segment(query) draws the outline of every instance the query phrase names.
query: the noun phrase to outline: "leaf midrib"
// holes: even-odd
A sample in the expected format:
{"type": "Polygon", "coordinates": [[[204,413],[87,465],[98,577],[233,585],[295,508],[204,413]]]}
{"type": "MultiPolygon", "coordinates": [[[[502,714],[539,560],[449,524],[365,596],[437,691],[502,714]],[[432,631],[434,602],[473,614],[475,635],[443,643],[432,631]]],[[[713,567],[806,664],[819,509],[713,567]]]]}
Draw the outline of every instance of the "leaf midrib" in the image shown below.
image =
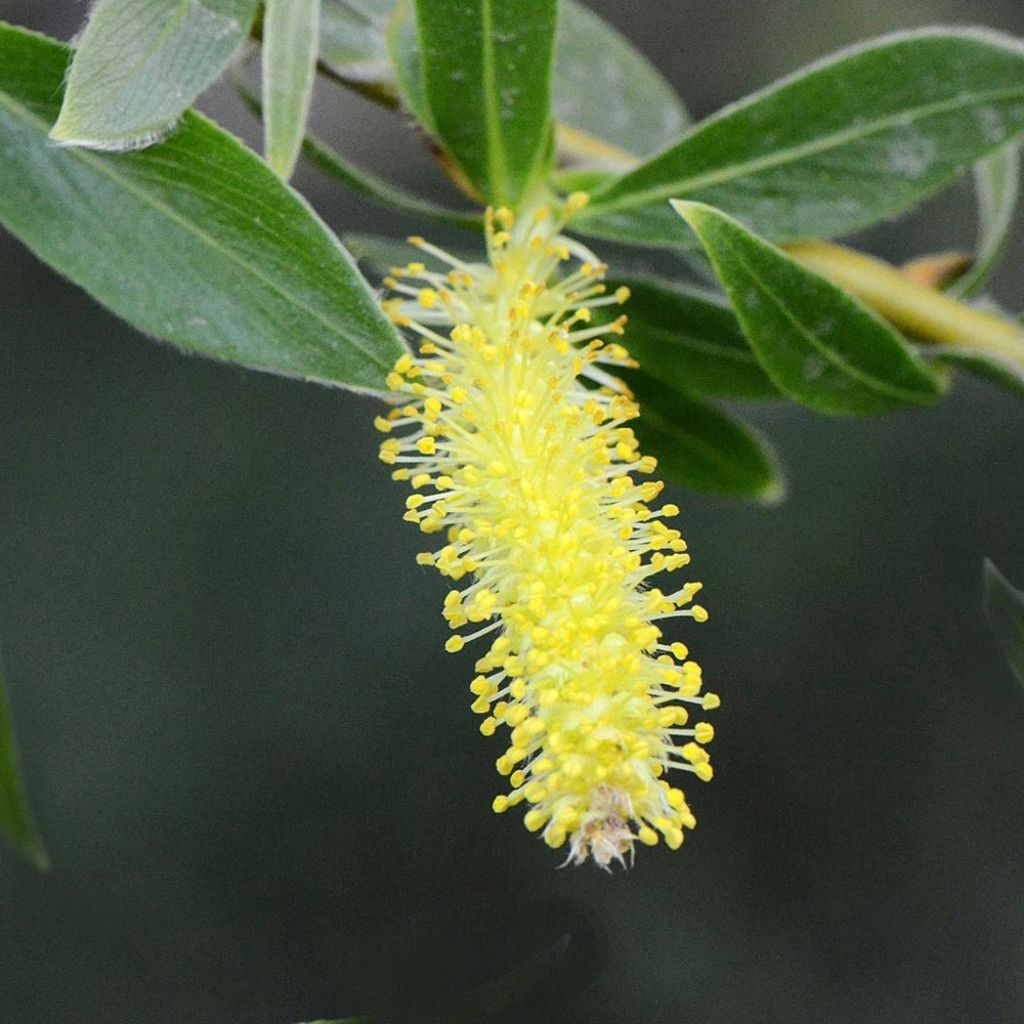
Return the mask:
{"type": "Polygon", "coordinates": [[[499,125],[500,115],[498,107],[495,59],[492,30],[493,15],[492,0],[481,0],[481,11],[482,50],[481,55],[484,98],[485,126],[488,148],[488,172],[494,194],[502,203],[507,199],[506,184],[507,164],[499,125]]]}
{"type": "MultiPolygon", "coordinates": [[[[150,206],[176,225],[197,238],[211,249],[223,255],[232,263],[241,268],[266,285],[283,299],[324,326],[339,339],[353,346],[371,361],[374,365],[386,370],[390,364],[378,360],[374,353],[340,330],[335,322],[301,300],[255,266],[219,244],[213,237],[193,223],[181,217],[174,209],[135,185],[128,179],[115,173],[101,160],[88,151],[76,148],[70,151],[75,157],[132,194],[144,205],[150,206]]],[[[0,105],[5,106],[15,117],[32,126],[40,126],[45,133],[47,126],[45,120],[39,117],[8,93],[0,91],[0,105]]]]}
{"type": "MultiPolygon", "coordinates": [[[[775,307],[797,330],[808,342],[811,347],[819,353],[836,368],[872,389],[899,400],[927,401],[935,393],[898,388],[858,368],[821,341],[818,336],[791,312],[789,307],[767,286],[764,280],[727,239],[725,243],[731,255],[775,307]]],[[[872,314],[864,309],[864,314],[871,318],[872,314]]],[[[897,345],[900,340],[893,334],[897,345]]],[[[883,328],[888,326],[879,322],[883,328]]]]}
{"type": "MultiPolygon", "coordinates": [[[[972,93],[969,99],[961,97],[916,107],[864,125],[823,136],[813,141],[740,163],[730,164],[722,169],[687,179],[677,180],[667,185],[629,193],[602,205],[600,193],[594,197],[589,211],[596,215],[647,205],[672,198],[682,198],[699,190],[720,185],[839,147],[845,144],[867,138],[886,129],[912,123],[936,114],[965,109],[985,103],[1024,97],[1024,85],[983,93],[972,93]]],[[[724,118],[714,118],[701,125],[677,145],[683,147],[711,127],[722,122],[724,118]]],[[[628,179],[629,175],[609,187],[609,191],[618,188],[628,179]]],[[[647,168],[641,167],[629,174],[639,174],[647,168]]],[[[731,111],[727,116],[733,116],[743,111],[731,111]]]]}

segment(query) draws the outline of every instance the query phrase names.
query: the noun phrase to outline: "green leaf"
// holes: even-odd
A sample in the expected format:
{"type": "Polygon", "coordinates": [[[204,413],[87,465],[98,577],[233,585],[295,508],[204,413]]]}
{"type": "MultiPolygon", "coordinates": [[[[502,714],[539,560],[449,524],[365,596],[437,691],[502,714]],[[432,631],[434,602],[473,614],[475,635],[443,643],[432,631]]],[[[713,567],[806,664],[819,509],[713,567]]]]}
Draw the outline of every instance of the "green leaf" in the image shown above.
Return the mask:
{"type": "Polygon", "coordinates": [[[990,560],[985,559],[983,575],[984,608],[994,634],[1018,681],[1024,686],[1024,592],[1013,587],[990,560]]]}
{"type": "Polygon", "coordinates": [[[10,840],[38,870],[49,870],[49,860],[43,847],[29,811],[19,770],[17,753],[2,671],[0,667],[0,826],[10,840]]]}
{"type": "Polygon", "coordinates": [[[1024,367],[994,355],[980,355],[976,350],[946,346],[918,350],[928,359],[940,365],[948,365],[955,369],[961,369],[979,378],[999,386],[1020,398],[1024,398],[1024,367]]]}
{"type": "Polygon", "coordinates": [[[119,156],[54,147],[46,136],[57,110],[68,51],[61,44],[17,28],[0,25],[0,221],[34,252],[139,329],[191,351],[266,371],[365,390],[382,389],[384,376],[405,348],[346,251],[308,205],[242,144],[199,115],[186,113],[179,131],[158,147],[119,156]]]}
{"type": "Polygon", "coordinates": [[[265,150],[268,163],[285,181],[291,176],[298,158],[306,128],[318,55],[320,0],[265,0],[262,61],[263,77],[265,150]]]}
{"type": "Polygon", "coordinates": [[[779,397],[779,392],[760,365],[730,307],[715,296],[703,291],[666,282],[656,278],[619,275],[611,288],[626,284],[632,293],[624,308],[629,318],[623,343],[647,374],[688,393],[706,396],[750,400],[769,400],[779,397]]]}
{"type": "MultiPolygon", "coordinates": [[[[667,145],[689,122],[688,114],[671,86],[629,41],[602,19],[575,0],[562,0],[551,84],[551,102],[555,116],[561,123],[613,144],[609,152],[616,166],[636,155],[645,155],[667,145]]],[[[413,0],[398,0],[386,30],[387,45],[394,67],[397,87],[406,108],[428,129],[435,130],[425,94],[420,46],[413,0]]],[[[595,180],[591,172],[587,187],[605,183],[603,174],[595,180]]]]}
{"type": "Polygon", "coordinates": [[[405,109],[428,131],[434,131],[431,114],[427,104],[420,47],[419,30],[416,19],[415,0],[398,0],[393,13],[386,27],[386,44],[394,69],[398,91],[405,109]]]}
{"type": "Polygon", "coordinates": [[[677,202],[672,205],[697,234],[730,297],[744,331],[767,374],[783,393],[817,411],[836,414],[866,414],[882,412],[907,404],[929,405],[943,393],[939,382],[898,333],[857,300],[820,275],[814,273],[752,233],[726,214],[704,204],[677,202]]]}
{"type": "Polygon", "coordinates": [[[984,288],[1001,259],[1013,227],[1020,188],[1021,170],[1020,147],[1012,144],[976,165],[974,169],[975,188],[978,200],[978,239],[973,266],[948,289],[949,293],[961,297],[975,295],[984,288]]]}
{"type": "Polygon", "coordinates": [[[166,132],[197,97],[223,71],[247,35],[256,10],[256,0],[99,0],[79,41],[70,72],[65,99],[51,133],[53,139],[64,144],[119,151],[149,145],[166,132]]]}
{"type": "Polygon", "coordinates": [[[675,91],[650,62],[617,30],[576,0],[562,0],[552,87],[553,111],[558,121],[609,142],[635,156],[646,156],[663,148],[675,140],[689,123],[689,116],[675,91]]]}
{"type": "MultiPolygon", "coordinates": [[[[454,210],[432,202],[353,164],[312,134],[308,134],[303,141],[302,152],[311,163],[355,192],[393,209],[466,228],[482,228],[483,220],[481,213],[454,210]]],[[[238,78],[232,77],[231,82],[242,100],[257,116],[262,117],[262,107],[259,97],[238,78]]]]}
{"type": "Polygon", "coordinates": [[[906,210],[1024,131],[1024,45],[1014,38],[992,32],[964,29],[930,29],[888,36],[832,56],[726,109],[699,125],[676,144],[600,192],[574,224],[576,230],[647,245],[670,242],[676,237],[667,199],[694,199],[724,209],[775,242],[842,235],[906,210]]]}
{"type": "Polygon", "coordinates": [[[554,0],[417,0],[416,9],[423,65],[424,92],[434,131],[460,169],[488,203],[514,206],[545,166],[551,150],[550,84],[558,5],[554,0]]]}
{"type": "Polygon", "coordinates": [[[321,12],[320,29],[320,59],[328,69],[347,80],[375,82],[388,80],[392,74],[392,67],[385,43],[384,27],[393,7],[392,0],[379,4],[380,10],[375,12],[335,0],[324,0],[321,12]]]}
{"type": "MultiPolygon", "coordinates": [[[[549,1002],[553,996],[564,998],[573,996],[588,983],[599,966],[601,959],[593,926],[579,914],[564,911],[559,906],[544,905],[545,929],[554,927],[555,933],[536,947],[536,913],[532,922],[529,952],[509,949],[506,955],[498,958],[499,970],[471,988],[446,992],[412,1001],[408,993],[396,993],[391,1008],[355,1018],[317,1021],[310,1024],[464,1024],[496,1020],[532,1021],[537,1019],[531,1011],[537,1002],[549,1002]]],[[[520,915],[512,911],[512,933],[523,931],[520,915]]],[[[504,939],[509,939],[508,923],[505,922],[504,939]]],[[[527,910],[536,910],[526,903],[527,910]]]]}
{"type": "Polygon", "coordinates": [[[658,475],[693,490],[725,494],[766,503],[776,503],[785,496],[785,485],[775,458],[764,442],[747,426],[731,418],[715,407],[674,388],[640,371],[625,371],[622,375],[638,399],[641,411],[639,419],[631,423],[644,453],[658,458],[658,475]]]}

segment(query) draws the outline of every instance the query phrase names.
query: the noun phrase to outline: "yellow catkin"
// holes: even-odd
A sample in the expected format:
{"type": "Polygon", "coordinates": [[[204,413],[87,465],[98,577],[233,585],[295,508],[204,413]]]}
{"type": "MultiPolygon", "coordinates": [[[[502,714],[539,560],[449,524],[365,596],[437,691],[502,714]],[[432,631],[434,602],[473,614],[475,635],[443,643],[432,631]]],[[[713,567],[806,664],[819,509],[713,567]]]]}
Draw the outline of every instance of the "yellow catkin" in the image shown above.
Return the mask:
{"type": "Polygon", "coordinates": [[[501,731],[509,745],[495,765],[509,786],[492,804],[496,813],[524,803],[524,824],[553,848],[568,844],[571,862],[592,858],[603,868],[632,854],[636,843],[678,848],[695,821],[682,791],[663,778],[670,768],[684,769],[707,781],[713,773],[704,745],[714,736],[710,723],[690,721],[690,711],[717,708],[718,696],[702,692],[701,669],[681,642],[665,643],[658,622],[678,616],[704,622],[708,613],[693,602],[700,583],[658,589],[650,581],[687,565],[686,543],[665,521],[679,512],[673,505],[653,506],[662,483],[636,479],[655,470],[655,459],[642,456],[629,423],[639,412],[628,390],[614,375],[617,367],[634,365],[619,342],[627,318],[604,316],[605,309],[628,300],[628,289],[606,294],[604,265],[580,243],[560,234],[567,220],[587,199],[577,193],[559,211],[542,208],[515,216],[507,209],[487,211],[487,262],[466,263],[418,238],[411,239],[439,269],[418,262],[392,269],[385,306],[394,321],[415,336],[419,354],[401,357],[387,381],[401,403],[376,426],[390,436],[381,444],[381,458],[414,488],[404,517],[439,542],[417,559],[465,587],[448,592],[443,613],[455,633],[445,645],[451,653],[484,636],[490,640],[470,687],[485,736],[501,731]]]}

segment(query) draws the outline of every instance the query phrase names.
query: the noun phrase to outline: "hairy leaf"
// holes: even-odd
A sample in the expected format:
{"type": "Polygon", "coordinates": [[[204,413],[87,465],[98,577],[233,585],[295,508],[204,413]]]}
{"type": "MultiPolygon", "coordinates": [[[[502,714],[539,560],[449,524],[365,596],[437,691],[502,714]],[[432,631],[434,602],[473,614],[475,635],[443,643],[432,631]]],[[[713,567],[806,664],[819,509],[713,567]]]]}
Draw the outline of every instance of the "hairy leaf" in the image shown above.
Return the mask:
{"type": "Polygon", "coordinates": [[[201,116],[186,113],[180,130],[158,147],[119,156],[53,147],[46,135],[59,103],[68,50],[56,42],[14,27],[0,25],[0,221],[42,258],[139,329],[192,351],[264,371],[375,391],[404,346],[345,250],[313,211],[253,153],[201,116]]]}
{"type": "Polygon", "coordinates": [[[495,0],[416,0],[416,10],[423,69],[423,86],[432,128],[466,178],[488,203],[513,206],[535,179],[551,154],[550,82],[557,18],[557,0],[517,0],[516,4],[495,0]]]}
{"type": "Polygon", "coordinates": [[[1013,587],[990,560],[986,559],[984,563],[984,608],[996,638],[1018,681],[1024,686],[1024,592],[1013,587]]]}
{"type": "Polygon", "coordinates": [[[262,50],[265,151],[268,163],[286,181],[293,172],[304,139],[318,56],[320,0],[266,0],[262,50]]]}
{"type": "Polygon", "coordinates": [[[168,130],[197,97],[222,72],[247,35],[257,7],[257,0],[98,0],[72,61],[65,99],[50,136],[60,143],[97,149],[124,150],[150,144],[168,130]]]}
{"type": "Polygon", "coordinates": [[[695,199],[725,210],[775,242],[834,236],[865,227],[909,208],[1024,132],[1024,44],[1004,34],[965,29],[929,29],[883,37],[818,62],[728,108],[697,126],[673,146],[601,191],[575,225],[581,231],[642,244],[671,243],[676,236],[667,199],[695,199]]]}
{"type": "Polygon", "coordinates": [[[763,240],[720,211],[702,204],[679,202],[673,204],[699,238],[730,297],[744,331],[765,370],[780,390],[795,400],[821,412],[841,414],[882,412],[905,404],[928,404],[942,395],[939,381],[897,332],[850,295],[825,278],[808,269],[763,240]]]}
{"type": "Polygon", "coordinates": [[[0,827],[14,845],[40,870],[48,870],[49,861],[29,811],[19,770],[17,754],[3,676],[0,668],[0,827]]]}

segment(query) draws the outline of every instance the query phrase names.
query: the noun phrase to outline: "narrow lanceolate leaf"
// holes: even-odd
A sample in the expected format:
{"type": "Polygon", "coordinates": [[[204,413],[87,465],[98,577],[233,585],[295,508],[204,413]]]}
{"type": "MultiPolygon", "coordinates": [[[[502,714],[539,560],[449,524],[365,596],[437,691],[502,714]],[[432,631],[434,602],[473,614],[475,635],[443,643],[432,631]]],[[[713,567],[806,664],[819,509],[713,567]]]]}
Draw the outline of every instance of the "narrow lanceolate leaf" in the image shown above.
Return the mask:
{"type": "Polygon", "coordinates": [[[46,870],[50,865],[29,811],[19,770],[18,758],[2,672],[0,667],[0,828],[10,841],[40,870],[46,870]]]}
{"type": "Polygon", "coordinates": [[[1021,181],[1020,147],[1012,144],[981,162],[974,169],[975,186],[978,202],[978,239],[974,261],[970,269],[949,288],[950,294],[962,297],[974,295],[983,289],[1001,259],[1014,224],[1021,181]]]}
{"type": "Polygon", "coordinates": [[[922,349],[922,354],[927,358],[937,363],[961,370],[1004,389],[1020,398],[1024,399],[1024,364],[1018,363],[993,355],[979,355],[977,351],[971,349],[943,346],[939,348],[922,349]]]}
{"type": "Polygon", "coordinates": [[[199,95],[222,72],[247,35],[256,10],[257,0],[101,0],[95,5],[72,62],[64,102],[50,136],[62,144],[120,151],[150,144],[166,132],[199,95]]]}
{"type": "Polygon", "coordinates": [[[1024,592],[1012,586],[991,561],[986,559],[984,565],[984,606],[989,622],[1017,680],[1024,686],[1024,592]]]}
{"type": "Polygon", "coordinates": [[[896,331],[847,293],[822,276],[809,270],[723,213],[703,204],[678,202],[672,205],[696,233],[728,294],[749,342],[772,381],[791,398],[819,411],[838,414],[877,413],[908,404],[928,404],[942,395],[938,380],[896,331]]]}
{"type": "Polygon", "coordinates": [[[674,482],[691,489],[734,496],[765,503],[776,503],[785,496],[785,484],[779,467],[769,448],[752,430],[715,407],[658,380],[642,371],[627,371],[624,376],[640,403],[641,417],[631,424],[644,451],[658,458],[658,472],[674,482]]]}
{"type": "Polygon", "coordinates": [[[422,58],[424,92],[434,130],[458,167],[486,201],[498,205],[514,205],[545,167],[551,152],[550,84],[558,8],[556,0],[415,0],[422,58]]]}
{"type": "Polygon", "coordinates": [[[620,275],[615,278],[615,286],[628,286],[631,296],[624,308],[629,318],[624,341],[631,356],[638,360],[646,374],[691,394],[706,396],[750,400],[767,400],[779,397],[779,392],[757,360],[734,313],[726,303],[707,292],[666,282],[656,278],[620,275]]]}
{"type": "MultiPolygon", "coordinates": [[[[562,0],[552,87],[552,101],[554,113],[561,126],[582,131],[595,138],[610,143],[630,156],[643,157],[661,149],[676,139],[689,123],[689,117],[679,97],[657,70],[623,35],[577,0],[562,0]]],[[[593,157],[597,163],[603,164],[600,152],[595,150],[593,157]]],[[[616,154],[608,153],[612,163],[616,154]]]]}
{"type": "Polygon", "coordinates": [[[600,192],[575,228],[643,244],[671,242],[675,235],[667,199],[696,199],[723,209],[775,242],[844,234],[904,211],[1024,132],[1024,44],[1009,36],[976,30],[929,29],[886,37],[828,58],[728,108],[699,125],[676,144],[600,192]]]}
{"type": "Polygon", "coordinates": [[[262,51],[265,150],[268,163],[286,181],[293,171],[304,139],[318,55],[320,0],[266,0],[262,51]]]}
{"type": "Polygon", "coordinates": [[[119,156],[54,147],[46,135],[58,108],[68,52],[61,44],[17,28],[0,24],[0,221],[43,259],[139,329],[192,351],[264,371],[374,391],[404,347],[348,254],[308,205],[242,144],[200,116],[186,113],[179,131],[157,147],[119,156]]]}

